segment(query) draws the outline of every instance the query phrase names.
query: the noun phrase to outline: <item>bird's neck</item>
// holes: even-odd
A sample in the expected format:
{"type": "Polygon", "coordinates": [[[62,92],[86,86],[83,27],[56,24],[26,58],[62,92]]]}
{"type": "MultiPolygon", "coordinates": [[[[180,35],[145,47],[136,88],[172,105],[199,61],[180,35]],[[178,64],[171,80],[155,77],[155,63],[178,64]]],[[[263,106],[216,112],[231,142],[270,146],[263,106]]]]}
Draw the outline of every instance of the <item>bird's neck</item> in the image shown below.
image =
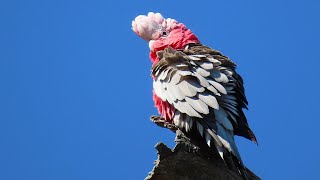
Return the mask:
{"type": "Polygon", "coordinates": [[[150,51],[150,58],[153,64],[157,63],[159,60],[159,59],[156,54],[157,51],[159,51],[163,50],[168,47],[172,47],[174,49],[184,49],[187,44],[194,43],[200,43],[199,39],[193,34],[191,30],[187,29],[183,24],[179,24],[179,26],[178,26],[170,32],[169,36],[164,38],[161,38],[153,43],[153,51],[150,51]]]}

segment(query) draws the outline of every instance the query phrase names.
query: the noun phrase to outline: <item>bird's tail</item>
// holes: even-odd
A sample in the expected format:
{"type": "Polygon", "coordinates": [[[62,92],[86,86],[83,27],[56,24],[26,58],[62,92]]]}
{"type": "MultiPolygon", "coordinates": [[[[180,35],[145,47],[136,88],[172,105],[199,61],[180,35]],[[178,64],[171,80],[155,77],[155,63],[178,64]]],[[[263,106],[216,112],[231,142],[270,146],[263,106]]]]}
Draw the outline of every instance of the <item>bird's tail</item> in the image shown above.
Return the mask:
{"type": "Polygon", "coordinates": [[[174,119],[174,124],[180,128],[185,130],[185,132],[193,134],[192,131],[199,135],[196,136],[202,137],[199,139],[205,139],[206,144],[210,147],[216,149],[222,159],[229,168],[235,172],[237,172],[246,180],[248,179],[246,173],[246,169],[242,161],[236,145],[234,140],[234,136],[233,131],[226,128],[217,121],[207,121],[202,118],[196,118],[185,115],[180,118],[174,119]]]}
{"type": "Polygon", "coordinates": [[[244,180],[248,180],[248,179],[245,166],[244,166],[234,140],[234,136],[232,131],[226,129],[218,123],[216,123],[213,125],[209,124],[205,121],[201,119],[199,119],[196,123],[197,129],[201,136],[205,138],[207,143],[209,147],[215,147],[218,152],[220,156],[228,167],[232,170],[239,173],[243,178],[244,180]],[[211,127],[216,127],[216,131],[211,127]]]}

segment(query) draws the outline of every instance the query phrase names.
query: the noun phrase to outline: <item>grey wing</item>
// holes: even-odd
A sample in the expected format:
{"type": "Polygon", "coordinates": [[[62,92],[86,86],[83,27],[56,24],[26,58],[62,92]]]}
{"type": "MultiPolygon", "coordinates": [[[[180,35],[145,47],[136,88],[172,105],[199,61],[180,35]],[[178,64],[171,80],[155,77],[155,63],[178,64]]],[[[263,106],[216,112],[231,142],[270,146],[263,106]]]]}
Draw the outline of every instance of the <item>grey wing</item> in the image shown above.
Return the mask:
{"type": "Polygon", "coordinates": [[[241,159],[234,141],[234,127],[237,127],[238,120],[241,115],[238,108],[239,101],[236,96],[237,81],[233,76],[235,72],[230,68],[222,66],[223,62],[215,58],[209,54],[187,54],[180,51],[176,51],[171,48],[164,49],[166,50],[158,52],[159,60],[152,68],[152,74],[154,77],[153,87],[156,94],[161,99],[170,103],[175,109],[175,114],[173,118],[174,122],[179,128],[183,128],[188,132],[193,127],[197,128],[199,132],[206,140],[209,146],[214,143],[221,156],[225,149],[234,154],[241,162],[241,159]]]}
{"type": "Polygon", "coordinates": [[[233,119],[236,120],[236,124],[233,124],[234,128],[234,134],[244,137],[256,143],[257,143],[256,137],[252,131],[249,127],[246,117],[243,112],[243,108],[247,109],[247,105],[248,103],[245,94],[244,86],[243,85],[243,81],[241,77],[235,70],[236,64],[232,62],[229,58],[223,55],[218,51],[203,45],[199,44],[189,44],[187,48],[184,51],[185,54],[190,55],[196,54],[205,55],[209,55],[215,59],[219,60],[221,63],[218,68],[220,72],[226,75],[230,79],[231,87],[226,87],[228,94],[227,96],[221,96],[221,101],[222,99],[223,104],[221,104],[226,110],[229,119],[233,119]],[[235,102],[229,102],[228,104],[228,99],[231,99],[235,102]]]}

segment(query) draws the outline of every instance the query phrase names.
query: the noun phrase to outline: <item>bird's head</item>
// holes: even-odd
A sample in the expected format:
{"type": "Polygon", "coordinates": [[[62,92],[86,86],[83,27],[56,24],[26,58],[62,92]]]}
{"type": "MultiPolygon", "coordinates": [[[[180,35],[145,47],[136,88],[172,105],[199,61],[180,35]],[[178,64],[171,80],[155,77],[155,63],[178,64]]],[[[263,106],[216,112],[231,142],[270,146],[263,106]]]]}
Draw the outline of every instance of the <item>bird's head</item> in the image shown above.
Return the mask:
{"type": "Polygon", "coordinates": [[[174,19],[169,18],[165,19],[160,13],[149,12],[147,16],[145,15],[140,15],[136,17],[134,21],[132,21],[132,30],[138,35],[145,40],[149,42],[150,54],[151,59],[154,64],[157,60],[156,52],[164,49],[169,46],[175,49],[183,49],[187,44],[192,43],[199,43],[198,38],[190,31],[192,30],[187,29],[185,25],[181,23],[179,23],[174,19]]]}

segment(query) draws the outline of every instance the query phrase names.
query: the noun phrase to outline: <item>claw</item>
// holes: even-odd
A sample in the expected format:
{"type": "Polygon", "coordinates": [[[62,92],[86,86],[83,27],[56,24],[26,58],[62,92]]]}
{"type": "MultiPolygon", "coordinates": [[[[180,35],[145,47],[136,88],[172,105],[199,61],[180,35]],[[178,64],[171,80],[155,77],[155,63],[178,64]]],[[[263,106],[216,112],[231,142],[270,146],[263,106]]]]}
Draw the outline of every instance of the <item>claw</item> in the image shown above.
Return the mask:
{"type": "Polygon", "coordinates": [[[178,128],[177,126],[172,123],[167,121],[163,118],[159,116],[152,116],[151,115],[150,120],[160,127],[169,129],[170,130],[174,132],[176,132],[178,128]]]}

